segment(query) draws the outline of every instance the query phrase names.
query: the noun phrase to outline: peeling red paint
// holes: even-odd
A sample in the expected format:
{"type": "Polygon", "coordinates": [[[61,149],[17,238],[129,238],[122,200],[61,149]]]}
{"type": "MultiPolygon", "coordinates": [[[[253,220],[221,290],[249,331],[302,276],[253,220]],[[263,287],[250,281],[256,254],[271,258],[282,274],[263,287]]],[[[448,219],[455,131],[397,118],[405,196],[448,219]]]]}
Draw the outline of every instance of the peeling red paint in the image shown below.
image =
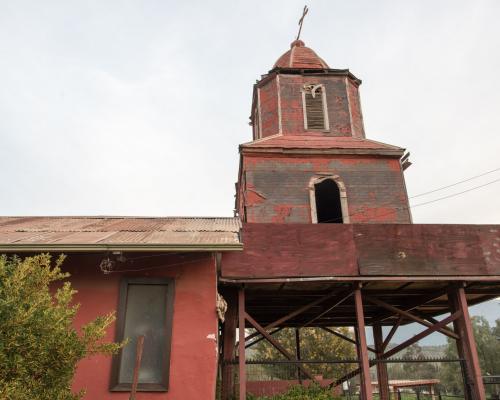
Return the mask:
{"type": "Polygon", "coordinates": [[[286,222],[286,218],[290,215],[291,211],[291,206],[285,205],[277,205],[279,206],[274,206],[274,210],[275,214],[274,215],[271,219],[271,222],[278,223],[282,223],[286,222]]]}
{"type": "Polygon", "coordinates": [[[396,223],[398,219],[397,217],[398,211],[396,208],[390,207],[384,207],[370,208],[366,207],[352,210],[352,212],[350,208],[351,220],[352,223],[371,223],[375,222],[392,223],[396,223]]]}

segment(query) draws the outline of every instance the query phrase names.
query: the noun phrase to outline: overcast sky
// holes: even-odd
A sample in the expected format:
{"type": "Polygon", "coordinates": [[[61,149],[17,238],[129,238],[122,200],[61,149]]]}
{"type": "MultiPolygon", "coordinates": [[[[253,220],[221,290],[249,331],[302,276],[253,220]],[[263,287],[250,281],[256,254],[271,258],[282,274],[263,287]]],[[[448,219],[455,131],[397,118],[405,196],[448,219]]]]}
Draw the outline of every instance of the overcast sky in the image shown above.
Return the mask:
{"type": "MultiPolygon", "coordinates": [[[[237,144],[251,140],[248,122],[253,82],[268,71],[294,38],[304,0],[262,1],[70,1],[4,0],[0,2],[0,176],[1,180],[0,215],[232,215],[234,190],[238,164],[237,144]]],[[[399,1],[312,1],[308,2],[310,8],[301,38],[334,68],[348,68],[362,81],[361,96],[367,135],[373,139],[408,148],[414,165],[405,172],[409,194],[414,195],[500,167],[500,1],[399,1]]],[[[412,210],[415,223],[500,223],[500,182],[466,194],[412,210]]],[[[481,178],[413,201],[414,205],[499,179],[500,171],[481,178]]],[[[495,306],[488,314],[491,322],[495,317],[495,306]]]]}
{"type": "MultiPolygon", "coordinates": [[[[0,4],[0,176],[2,184],[0,215],[231,215],[238,162],[237,145],[252,138],[248,122],[253,84],[260,74],[266,73],[294,38],[304,1],[102,1],[41,1],[3,0],[0,4]]],[[[500,167],[500,42],[500,1],[311,1],[301,38],[334,68],[348,68],[363,81],[361,92],[367,137],[408,148],[413,165],[406,173],[409,194],[413,195],[500,167]]],[[[413,210],[414,222],[500,223],[500,183],[413,210]]],[[[500,171],[434,195],[414,199],[414,204],[447,195],[500,178],[500,171]]]]}

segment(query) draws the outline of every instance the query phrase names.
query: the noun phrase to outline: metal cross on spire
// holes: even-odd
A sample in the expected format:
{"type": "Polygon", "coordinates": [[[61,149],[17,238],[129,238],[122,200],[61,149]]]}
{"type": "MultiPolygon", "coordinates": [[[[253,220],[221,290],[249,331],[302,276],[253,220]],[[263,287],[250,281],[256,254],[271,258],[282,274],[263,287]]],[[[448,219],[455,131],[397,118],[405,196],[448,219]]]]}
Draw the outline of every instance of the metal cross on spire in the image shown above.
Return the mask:
{"type": "Polygon", "coordinates": [[[296,40],[299,40],[303,24],[304,19],[307,13],[308,13],[308,9],[307,5],[305,5],[303,11],[303,13],[300,19],[298,25],[299,23],[299,29],[298,34],[296,40]]]}

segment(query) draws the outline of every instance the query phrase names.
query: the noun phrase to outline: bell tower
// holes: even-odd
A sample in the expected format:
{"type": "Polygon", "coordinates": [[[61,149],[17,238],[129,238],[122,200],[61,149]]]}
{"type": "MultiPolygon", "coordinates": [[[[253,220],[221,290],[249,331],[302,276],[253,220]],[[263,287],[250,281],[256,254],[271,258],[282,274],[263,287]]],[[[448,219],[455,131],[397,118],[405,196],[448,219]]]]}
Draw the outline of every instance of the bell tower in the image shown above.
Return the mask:
{"type": "Polygon", "coordinates": [[[411,223],[403,170],[410,163],[403,157],[405,149],[371,140],[366,140],[359,95],[360,80],[346,69],[333,69],[301,40],[295,40],[288,51],[278,58],[272,69],[254,85],[252,107],[250,120],[253,130],[253,141],[240,145],[240,168],[237,186],[236,209],[243,222],[310,223],[411,223]]]}

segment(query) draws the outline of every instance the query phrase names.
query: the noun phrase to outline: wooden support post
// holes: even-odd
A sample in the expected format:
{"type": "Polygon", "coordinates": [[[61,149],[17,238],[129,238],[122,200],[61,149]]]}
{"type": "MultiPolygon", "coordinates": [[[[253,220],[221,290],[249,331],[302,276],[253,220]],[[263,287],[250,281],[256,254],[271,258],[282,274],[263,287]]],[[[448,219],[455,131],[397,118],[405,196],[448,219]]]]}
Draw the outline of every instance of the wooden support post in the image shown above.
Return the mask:
{"type": "MultiPolygon", "coordinates": [[[[460,317],[454,322],[455,329],[458,333],[460,338],[457,342],[458,354],[464,358],[466,371],[467,383],[470,387],[470,394],[473,400],[485,400],[486,396],[483,382],[481,372],[478,355],[468,308],[464,287],[463,286],[455,287],[450,288],[449,296],[451,305],[453,309],[461,313],[460,317]]],[[[468,394],[466,393],[466,399],[468,394]]]]}
{"type": "Polygon", "coordinates": [[[225,316],[225,320],[223,328],[223,339],[222,337],[223,353],[222,375],[221,386],[221,400],[228,400],[234,397],[234,370],[235,366],[231,363],[235,360],[235,353],[236,331],[238,316],[238,296],[236,291],[228,291],[224,295],[226,301],[228,306],[225,316]]]}
{"type": "MultiPolygon", "coordinates": [[[[387,368],[387,363],[376,363],[377,372],[377,376],[379,396],[380,400],[389,400],[390,396],[389,389],[389,384],[387,368]]],[[[383,355],[384,351],[384,345],[383,338],[382,327],[380,323],[373,324],[373,334],[376,352],[376,358],[380,360],[383,355]]]]}
{"type": "Polygon", "coordinates": [[[359,285],[354,291],[355,306],[356,312],[357,330],[358,354],[360,363],[361,375],[361,390],[362,400],[372,400],[373,397],[372,390],[370,372],[370,368],[368,356],[365,327],[363,306],[361,289],[359,285]]]}
{"type": "Polygon", "coordinates": [[[239,368],[239,400],[246,400],[246,381],[245,348],[245,295],[244,288],[240,288],[238,295],[238,304],[239,336],[239,348],[238,352],[239,368]]]}
{"type": "MultiPolygon", "coordinates": [[[[299,328],[295,328],[295,334],[296,354],[296,358],[299,362],[301,359],[300,340],[300,330],[299,328]]],[[[297,378],[299,382],[299,384],[302,384],[301,373],[300,368],[297,368],[297,378]]]]}

